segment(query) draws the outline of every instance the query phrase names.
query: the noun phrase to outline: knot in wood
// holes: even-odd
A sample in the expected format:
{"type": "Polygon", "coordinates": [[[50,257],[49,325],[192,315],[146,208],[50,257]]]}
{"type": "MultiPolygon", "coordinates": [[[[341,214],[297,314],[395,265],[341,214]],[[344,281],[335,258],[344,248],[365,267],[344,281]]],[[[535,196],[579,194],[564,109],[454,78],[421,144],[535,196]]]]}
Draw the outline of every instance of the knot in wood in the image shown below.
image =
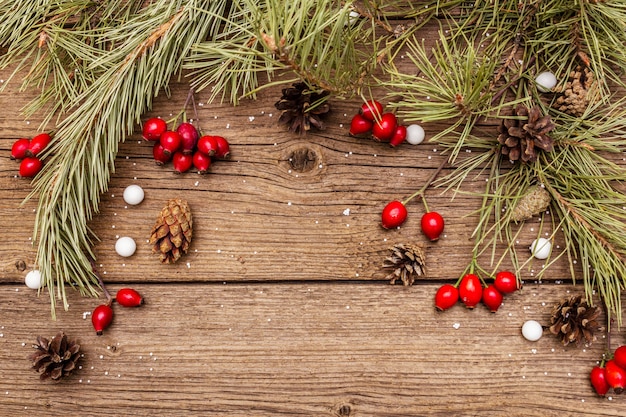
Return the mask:
{"type": "Polygon", "coordinates": [[[350,416],[351,412],[351,408],[350,405],[346,404],[340,406],[337,412],[339,417],[345,417],[350,416]]]}
{"type": "Polygon", "coordinates": [[[26,268],[26,264],[23,260],[19,260],[15,262],[15,266],[18,271],[23,272],[26,268]]]}
{"type": "Polygon", "coordinates": [[[299,172],[307,172],[313,170],[318,163],[318,154],[312,149],[307,147],[303,147],[294,150],[289,157],[289,162],[292,169],[299,172]]]}

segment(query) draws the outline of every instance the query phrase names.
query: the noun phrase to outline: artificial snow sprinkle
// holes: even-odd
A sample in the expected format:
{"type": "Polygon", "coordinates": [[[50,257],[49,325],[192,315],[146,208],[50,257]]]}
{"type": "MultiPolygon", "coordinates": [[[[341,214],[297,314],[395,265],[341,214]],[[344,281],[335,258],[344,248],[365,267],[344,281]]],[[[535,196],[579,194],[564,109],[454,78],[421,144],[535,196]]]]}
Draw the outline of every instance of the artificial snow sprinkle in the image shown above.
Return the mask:
{"type": "Polygon", "coordinates": [[[453,328],[458,330],[460,327],[460,323],[454,323],[453,326],[453,328]]]}
{"type": "Polygon", "coordinates": [[[349,216],[350,214],[350,208],[346,208],[343,212],[344,217],[345,216],[349,216]]]}

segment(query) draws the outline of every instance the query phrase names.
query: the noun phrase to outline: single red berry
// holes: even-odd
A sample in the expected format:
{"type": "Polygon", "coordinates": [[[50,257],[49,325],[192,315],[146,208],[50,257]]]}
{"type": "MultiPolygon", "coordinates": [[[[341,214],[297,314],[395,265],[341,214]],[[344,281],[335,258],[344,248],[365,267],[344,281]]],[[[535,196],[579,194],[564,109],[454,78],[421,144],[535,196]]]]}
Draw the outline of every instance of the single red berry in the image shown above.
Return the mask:
{"type": "Polygon", "coordinates": [[[162,145],[158,141],[154,143],[153,150],[153,157],[156,162],[156,164],[160,166],[165,164],[169,162],[172,158],[172,154],[166,153],[162,145]]]}
{"type": "Polygon", "coordinates": [[[224,159],[229,157],[230,155],[230,147],[229,143],[224,137],[220,136],[215,136],[217,143],[217,150],[214,156],[219,159],[224,159]]]}
{"type": "Polygon", "coordinates": [[[398,146],[404,142],[406,138],[407,130],[406,126],[400,125],[398,125],[394,134],[389,143],[391,147],[395,147],[398,146]]]}
{"type": "Polygon", "coordinates": [[[501,271],[496,274],[496,276],[494,280],[494,284],[497,290],[504,294],[512,293],[521,288],[520,283],[514,273],[509,271],[501,271]]]}
{"type": "Polygon", "coordinates": [[[202,152],[196,151],[193,156],[193,166],[197,169],[199,174],[205,174],[209,169],[211,165],[211,158],[202,152]]]}
{"type": "Polygon", "coordinates": [[[113,317],[113,312],[112,308],[108,305],[103,304],[96,307],[92,313],[92,323],[97,335],[102,335],[103,331],[111,324],[113,317]]]}
{"type": "Polygon", "coordinates": [[[591,384],[596,392],[600,396],[605,396],[608,391],[609,391],[610,387],[607,381],[605,368],[597,366],[591,370],[590,376],[590,380],[591,384]]]}
{"type": "Polygon", "coordinates": [[[180,150],[179,152],[174,153],[172,159],[174,170],[178,173],[183,173],[188,171],[193,165],[193,156],[188,154],[183,154],[180,150]]]}
{"type": "Polygon", "coordinates": [[[157,118],[150,118],[144,123],[142,131],[142,135],[144,139],[151,141],[158,141],[163,133],[167,131],[167,123],[163,119],[157,118]]]}
{"type": "Polygon", "coordinates": [[[51,140],[51,136],[46,133],[42,133],[37,135],[30,141],[30,145],[26,152],[26,156],[36,156],[49,144],[51,140]]]}
{"type": "Polygon", "coordinates": [[[443,218],[440,214],[436,212],[431,211],[424,214],[421,219],[421,229],[425,236],[432,241],[437,241],[444,229],[445,223],[443,218]]]}
{"type": "Polygon", "coordinates": [[[503,300],[503,296],[501,292],[492,284],[484,288],[482,294],[482,301],[492,313],[498,312],[497,311],[501,305],[503,300]]]}
{"type": "Polygon", "coordinates": [[[378,141],[385,142],[389,142],[394,135],[396,131],[397,124],[397,120],[396,116],[392,113],[384,113],[380,118],[374,122],[372,129],[373,138],[378,141]]]}
{"type": "Polygon", "coordinates": [[[213,156],[217,153],[218,149],[218,142],[215,136],[207,135],[200,137],[197,143],[198,150],[208,156],[213,156]]]}
{"type": "Polygon", "coordinates": [[[359,111],[359,114],[366,119],[372,122],[381,116],[383,112],[383,105],[379,102],[375,100],[369,100],[363,103],[359,111]]]}
{"type": "Polygon", "coordinates": [[[178,151],[181,147],[182,143],[182,138],[177,132],[173,131],[166,131],[160,136],[159,142],[163,148],[164,153],[169,154],[173,154],[178,151]]]}
{"type": "Polygon", "coordinates": [[[613,358],[613,359],[617,365],[624,369],[626,369],[626,345],[622,345],[617,348],[614,353],[613,358]]]}
{"type": "Polygon", "coordinates": [[[613,360],[608,360],[605,365],[606,380],[610,387],[614,390],[616,394],[621,394],[626,386],[626,371],[621,367],[613,360]]]}
{"type": "Polygon", "coordinates": [[[183,153],[192,154],[195,150],[199,136],[198,132],[192,123],[184,122],[177,127],[176,132],[181,136],[182,142],[182,149],[183,153]]]}
{"type": "Polygon", "coordinates": [[[15,141],[12,146],[10,158],[15,160],[16,159],[22,159],[27,156],[26,152],[30,146],[30,139],[23,138],[15,141]]]}
{"type": "Polygon", "coordinates": [[[382,212],[382,227],[386,229],[396,228],[403,224],[406,220],[407,216],[407,210],[404,204],[400,201],[394,200],[387,204],[384,208],[382,212]]]}
{"type": "Polygon", "coordinates": [[[448,309],[454,306],[458,302],[459,296],[459,290],[454,286],[450,284],[443,284],[437,291],[435,297],[435,306],[438,311],[443,311],[448,309]]]}
{"type": "Polygon", "coordinates": [[[26,157],[21,161],[19,169],[19,176],[26,178],[31,178],[37,175],[41,170],[43,165],[40,159],[36,157],[26,157]]]}
{"type": "Polygon", "coordinates": [[[135,290],[131,288],[121,288],[116,294],[116,301],[121,305],[125,307],[136,307],[142,305],[144,301],[140,294],[135,290]]]}
{"type": "Polygon", "coordinates": [[[349,133],[352,136],[357,136],[365,134],[370,132],[373,126],[373,122],[359,114],[356,114],[351,121],[349,133]]]}
{"type": "Polygon", "coordinates": [[[472,309],[481,301],[483,291],[480,279],[477,275],[473,274],[466,274],[461,280],[459,287],[459,295],[461,300],[467,308],[472,309]]]}

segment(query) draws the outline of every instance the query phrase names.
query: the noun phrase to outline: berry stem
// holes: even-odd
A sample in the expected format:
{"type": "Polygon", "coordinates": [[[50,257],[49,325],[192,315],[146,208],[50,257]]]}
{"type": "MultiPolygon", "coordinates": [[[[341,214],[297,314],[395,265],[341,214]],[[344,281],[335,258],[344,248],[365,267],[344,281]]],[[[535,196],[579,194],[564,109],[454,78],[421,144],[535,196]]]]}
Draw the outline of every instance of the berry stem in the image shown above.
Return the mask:
{"type": "Polygon", "coordinates": [[[439,174],[447,162],[447,159],[444,159],[435,171],[424,185],[420,189],[401,202],[405,205],[414,198],[420,196],[424,204],[426,212],[430,212],[429,211],[428,207],[423,195],[426,190],[433,182],[439,174]]]}
{"type": "Polygon", "coordinates": [[[93,258],[90,258],[90,263],[92,267],[92,270],[94,274],[97,278],[99,284],[102,289],[107,301],[106,305],[111,306],[112,302],[112,298],[111,294],[107,290],[102,278],[97,269],[93,258]]]}

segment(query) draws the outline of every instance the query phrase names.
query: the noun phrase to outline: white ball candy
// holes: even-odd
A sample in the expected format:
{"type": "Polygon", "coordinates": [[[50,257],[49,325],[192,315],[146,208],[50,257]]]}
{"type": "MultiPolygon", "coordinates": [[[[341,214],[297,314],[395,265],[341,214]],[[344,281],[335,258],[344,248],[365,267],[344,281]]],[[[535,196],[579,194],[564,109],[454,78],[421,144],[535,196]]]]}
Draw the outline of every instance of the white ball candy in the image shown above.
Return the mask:
{"type": "Polygon", "coordinates": [[[423,128],[419,125],[415,124],[412,124],[407,127],[406,137],[406,141],[412,145],[416,145],[422,143],[425,138],[425,132],[423,128]]]}
{"type": "Polygon", "coordinates": [[[538,341],[542,336],[543,332],[543,328],[540,323],[534,320],[527,320],[523,325],[521,330],[523,337],[530,341],[538,341]]]}
{"type": "Polygon", "coordinates": [[[43,283],[41,279],[41,274],[39,270],[33,270],[29,272],[28,272],[25,277],[25,283],[28,288],[35,289],[39,289],[41,288],[43,283]]]}
{"type": "Polygon", "coordinates": [[[531,253],[534,257],[538,259],[543,260],[548,258],[551,252],[552,246],[551,242],[545,238],[539,238],[534,240],[529,248],[531,253]]]}
{"type": "Polygon", "coordinates": [[[130,185],[123,191],[123,196],[124,200],[127,204],[134,205],[140,204],[143,200],[145,195],[143,189],[138,185],[130,185]]]}
{"type": "Polygon", "coordinates": [[[123,257],[130,257],[135,253],[136,249],[136,244],[134,240],[130,237],[122,237],[117,240],[115,245],[115,249],[118,254],[123,257]]]}
{"type": "Polygon", "coordinates": [[[556,76],[550,72],[542,72],[538,74],[535,80],[538,90],[545,93],[550,91],[556,86],[557,82],[556,76]]]}

